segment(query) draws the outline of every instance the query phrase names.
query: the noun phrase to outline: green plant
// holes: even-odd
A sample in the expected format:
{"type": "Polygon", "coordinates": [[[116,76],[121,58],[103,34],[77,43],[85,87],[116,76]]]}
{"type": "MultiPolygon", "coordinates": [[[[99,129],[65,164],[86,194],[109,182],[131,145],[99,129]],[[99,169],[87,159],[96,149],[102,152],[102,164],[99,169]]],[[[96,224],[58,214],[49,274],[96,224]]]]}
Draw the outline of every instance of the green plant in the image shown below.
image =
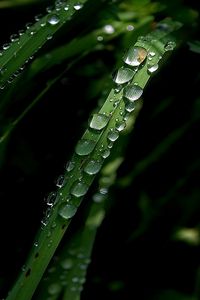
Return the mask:
{"type": "MultiPolygon", "coordinates": [[[[2,99],[0,106],[1,116],[3,127],[0,141],[1,151],[0,161],[3,167],[11,133],[33,107],[43,99],[69,71],[78,70],[82,76],[79,66],[81,61],[87,60],[88,56],[103,50],[109,49],[109,43],[119,39],[121,43],[116,60],[117,71],[113,74],[113,81],[106,83],[110,70],[105,70],[100,81],[94,84],[94,91],[90,91],[86,98],[100,98],[99,107],[94,109],[88,122],[89,126],[76,145],[74,153],[65,168],[64,174],[59,176],[56,181],[57,190],[49,194],[46,201],[47,205],[38,233],[33,242],[29,257],[16,282],[8,295],[7,300],[52,299],[74,300],[80,297],[97,230],[103,219],[106,212],[110,211],[109,206],[106,201],[108,190],[116,181],[116,173],[123,160],[130,133],[141,105],[139,100],[151,76],[160,68],[161,64],[170,58],[169,54],[176,47],[176,31],[181,28],[181,23],[167,18],[155,24],[152,15],[162,11],[166,11],[166,7],[149,1],[135,2],[121,0],[121,4],[98,1],[71,1],[56,1],[54,8],[48,8],[45,17],[37,16],[35,25],[28,24],[25,32],[11,36],[11,45],[5,44],[0,57],[2,99]],[[66,236],[69,226],[84,204],[83,197],[86,202],[79,227],[70,238],[66,236]],[[95,13],[98,18],[98,28],[90,25],[78,35],[70,37],[71,30],[79,31],[84,21],[95,13]],[[20,108],[14,115],[12,109],[13,105],[12,100],[15,94],[19,95],[16,101],[20,108]],[[58,249],[58,257],[53,255],[63,238],[65,242],[62,249],[58,249]],[[64,45],[60,41],[60,36],[65,38],[65,31],[70,35],[64,45]],[[49,42],[55,33],[55,42],[48,46],[49,42]],[[101,169],[98,181],[93,181],[101,169]],[[123,56],[123,49],[128,46],[128,50],[123,56]],[[28,64],[27,69],[21,74],[25,64],[28,64]],[[32,55],[38,55],[31,64],[32,55]],[[27,95],[32,95],[31,100],[27,101],[27,95]],[[103,18],[107,13],[109,22],[103,18]],[[47,48],[39,49],[47,43],[47,48]],[[52,258],[54,258],[49,268],[47,268],[52,258]],[[94,195],[88,190],[92,187],[94,195]],[[45,81],[40,80],[44,75],[45,81]],[[48,275],[44,275],[46,268],[48,275]],[[135,8],[134,14],[131,7],[135,8]],[[102,88],[106,93],[101,93],[102,88]],[[93,198],[94,202],[88,200],[93,198]]],[[[154,157],[145,158],[145,162],[118,182],[123,186],[129,186],[135,177],[154,161],[154,157]]],[[[142,207],[144,222],[133,237],[142,235],[154,216],[148,206],[142,207]]],[[[96,76],[95,71],[89,66],[89,70],[85,64],[83,74],[89,77],[96,76]]],[[[76,101],[76,83],[69,97],[76,101]]],[[[185,125],[177,135],[184,133],[189,125],[185,125]]],[[[160,207],[168,202],[169,196],[161,202],[160,207]]],[[[167,141],[167,145],[164,150],[173,142],[173,137],[167,141]]],[[[162,144],[156,157],[163,152],[162,144]]]]}

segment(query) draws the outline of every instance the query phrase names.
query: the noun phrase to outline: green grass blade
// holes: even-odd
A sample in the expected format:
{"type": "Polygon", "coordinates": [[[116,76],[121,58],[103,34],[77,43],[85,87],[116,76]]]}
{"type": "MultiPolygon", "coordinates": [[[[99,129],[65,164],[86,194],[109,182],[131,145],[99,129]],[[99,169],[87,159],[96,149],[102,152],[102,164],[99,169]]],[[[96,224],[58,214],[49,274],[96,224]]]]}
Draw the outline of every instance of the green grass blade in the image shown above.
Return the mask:
{"type": "Polygon", "coordinates": [[[59,188],[56,196],[53,200],[51,210],[47,217],[43,219],[43,225],[36,238],[37,246],[33,248],[31,252],[25,268],[7,298],[7,300],[29,300],[32,296],[45,270],[65,232],[89,188],[106,157],[108,157],[114,142],[118,137],[120,132],[125,127],[130,115],[130,105],[133,109],[134,101],[140,98],[143,89],[147,83],[151,76],[152,72],[156,70],[161,59],[166,52],[173,49],[175,45],[171,40],[170,33],[180,27],[180,25],[167,19],[153,32],[145,37],[140,37],[134,47],[142,47],[143,50],[136,48],[131,48],[128,56],[136,56],[138,62],[144,61],[135,70],[135,76],[130,78],[125,83],[119,91],[119,86],[112,89],[107,98],[98,115],[94,116],[90,125],[76,146],[75,152],[64,176],[59,179],[59,188]]]}

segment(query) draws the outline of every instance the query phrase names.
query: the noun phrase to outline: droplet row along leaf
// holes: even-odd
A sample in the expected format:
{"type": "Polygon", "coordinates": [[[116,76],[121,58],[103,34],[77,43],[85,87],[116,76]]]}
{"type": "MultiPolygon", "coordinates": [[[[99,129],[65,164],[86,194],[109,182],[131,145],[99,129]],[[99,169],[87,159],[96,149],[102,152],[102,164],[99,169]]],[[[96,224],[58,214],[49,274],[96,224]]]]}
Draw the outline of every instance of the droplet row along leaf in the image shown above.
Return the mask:
{"type": "MultiPolygon", "coordinates": [[[[56,204],[52,209],[47,224],[39,233],[37,240],[39,246],[32,253],[27,263],[27,267],[29,276],[26,276],[27,272],[21,275],[19,280],[7,299],[12,300],[19,298],[22,300],[28,300],[34,291],[46,267],[54,253],[63,235],[83,198],[94,179],[96,172],[87,172],[88,164],[94,163],[103,164],[104,159],[108,156],[114,141],[119,137],[119,132],[125,128],[129,113],[130,107],[127,111],[127,105],[134,105],[134,101],[138,100],[141,96],[141,92],[150,78],[151,72],[148,71],[148,57],[149,53],[156,52],[153,56],[153,62],[157,64],[165,52],[165,44],[161,39],[167,37],[169,33],[173,31],[174,27],[169,24],[170,31],[157,30],[153,35],[155,41],[152,43],[148,35],[146,39],[139,39],[135,46],[143,49],[143,57],[133,78],[120,89],[112,89],[105,103],[99,111],[100,117],[95,116],[90,123],[90,126],[76,146],[75,152],[71,160],[72,168],[64,174],[66,184],[59,189],[57,193],[56,204]],[[135,94],[135,90],[129,91],[129,89],[134,89],[140,87],[139,92],[134,98],[130,95],[135,94]],[[49,246],[49,239],[52,240],[49,246]],[[159,36],[160,40],[156,37],[159,36]],[[145,51],[147,55],[144,55],[145,51]]],[[[141,54],[136,51],[136,55],[141,54]]]]}
{"type": "Polygon", "coordinates": [[[30,24],[25,25],[27,30],[21,31],[17,34],[13,34],[10,38],[11,42],[3,45],[2,50],[0,53],[0,88],[3,89],[7,83],[11,83],[23,70],[25,66],[33,57],[42,46],[68,21],[81,9],[88,0],[83,0],[79,1],[75,0],[68,1],[56,1],[54,9],[47,9],[48,14],[43,17],[36,18],[36,22],[34,25],[30,24]]]}

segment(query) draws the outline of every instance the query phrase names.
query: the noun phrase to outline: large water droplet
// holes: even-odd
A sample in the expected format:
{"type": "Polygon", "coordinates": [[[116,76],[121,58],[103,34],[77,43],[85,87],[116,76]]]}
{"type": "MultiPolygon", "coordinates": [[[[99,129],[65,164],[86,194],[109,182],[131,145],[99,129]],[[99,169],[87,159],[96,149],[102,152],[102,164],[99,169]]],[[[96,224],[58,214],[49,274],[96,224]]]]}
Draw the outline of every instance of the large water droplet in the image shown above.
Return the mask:
{"type": "Polygon", "coordinates": [[[139,66],[145,59],[147,55],[147,52],[145,48],[139,47],[131,47],[126,54],[124,58],[124,62],[129,65],[132,66],[139,66]]]}
{"type": "Polygon", "coordinates": [[[133,101],[138,100],[141,96],[143,92],[143,89],[138,85],[134,84],[130,84],[125,87],[123,93],[124,91],[124,97],[128,99],[129,101],[133,101]]]}
{"type": "Polygon", "coordinates": [[[61,284],[55,283],[51,284],[48,288],[48,292],[50,295],[54,295],[58,294],[61,290],[63,288],[59,285],[61,284]]]}
{"type": "Polygon", "coordinates": [[[57,25],[60,21],[60,19],[58,15],[54,14],[51,15],[47,17],[47,22],[51,25],[57,25]]]}
{"type": "Polygon", "coordinates": [[[83,4],[78,2],[75,4],[73,5],[75,6],[73,6],[75,10],[80,10],[83,6],[83,4]]]}
{"type": "Polygon", "coordinates": [[[119,136],[119,132],[115,130],[112,130],[112,128],[109,132],[107,137],[109,141],[110,140],[112,142],[116,141],[117,140],[119,136]]]}
{"type": "Polygon", "coordinates": [[[84,170],[87,174],[92,175],[96,174],[100,171],[102,164],[101,162],[93,160],[91,160],[91,162],[90,160],[86,166],[85,166],[84,170]]]}
{"type": "Polygon", "coordinates": [[[59,209],[58,213],[62,218],[66,219],[70,219],[76,214],[77,208],[77,207],[71,204],[63,204],[59,209]]]}
{"type": "Polygon", "coordinates": [[[169,43],[168,41],[164,47],[165,51],[171,51],[176,47],[176,43],[173,41],[169,41],[169,43]]]}
{"type": "Polygon", "coordinates": [[[107,124],[109,120],[109,117],[103,114],[94,114],[92,119],[90,123],[90,128],[98,130],[102,130],[107,124]]]}
{"type": "Polygon", "coordinates": [[[84,183],[80,181],[78,181],[74,183],[71,190],[71,194],[75,196],[76,197],[80,197],[86,194],[88,190],[88,186],[84,183]]]}
{"type": "Polygon", "coordinates": [[[127,103],[126,103],[125,107],[126,111],[130,113],[131,112],[135,110],[135,103],[133,102],[129,102],[127,103]]]}
{"type": "Polygon", "coordinates": [[[81,139],[78,143],[75,149],[76,153],[81,156],[90,154],[94,149],[95,147],[95,142],[91,140],[85,139],[81,139]]]}
{"type": "Polygon", "coordinates": [[[113,79],[113,81],[117,84],[123,84],[131,80],[133,77],[135,73],[134,71],[128,68],[122,67],[114,74],[113,79]]]}
{"type": "Polygon", "coordinates": [[[69,258],[67,259],[66,259],[62,261],[60,262],[62,263],[60,263],[62,267],[64,270],[68,270],[72,268],[73,264],[73,260],[69,258]]]}

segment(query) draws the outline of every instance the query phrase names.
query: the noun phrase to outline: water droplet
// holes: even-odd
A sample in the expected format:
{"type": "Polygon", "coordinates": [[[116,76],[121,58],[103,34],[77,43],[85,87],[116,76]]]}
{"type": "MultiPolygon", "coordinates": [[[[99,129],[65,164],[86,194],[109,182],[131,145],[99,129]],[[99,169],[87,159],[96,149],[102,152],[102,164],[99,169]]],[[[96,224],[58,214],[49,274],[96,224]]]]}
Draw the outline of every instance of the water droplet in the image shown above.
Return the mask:
{"type": "Polygon", "coordinates": [[[149,52],[149,56],[154,57],[156,55],[155,52],[151,51],[149,52]]]}
{"type": "Polygon", "coordinates": [[[104,38],[101,36],[97,36],[97,41],[101,42],[101,40],[102,42],[104,38]]]}
{"type": "Polygon", "coordinates": [[[79,267],[81,270],[86,270],[87,269],[87,265],[85,264],[80,264],[79,267]]]}
{"type": "Polygon", "coordinates": [[[49,34],[48,34],[46,38],[48,40],[49,40],[53,38],[53,35],[49,34]]]}
{"type": "Polygon", "coordinates": [[[52,207],[55,203],[57,194],[55,193],[57,192],[51,192],[48,196],[46,202],[48,206],[52,207]]]}
{"type": "Polygon", "coordinates": [[[47,22],[51,25],[57,25],[60,21],[60,19],[58,15],[54,14],[51,15],[47,17],[47,22]]]}
{"type": "Polygon", "coordinates": [[[15,42],[19,40],[19,36],[16,34],[12,34],[10,37],[11,42],[15,42]]]}
{"type": "Polygon", "coordinates": [[[39,245],[38,241],[35,241],[34,244],[35,247],[38,247],[39,245]]]}
{"type": "Polygon", "coordinates": [[[91,160],[91,162],[90,160],[86,166],[85,166],[84,170],[87,174],[92,175],[96,174],[100,171],[102,164],[101,162],[93,160],[91,160]]]}
{"type": "Polygon", "coordinates": [[[71,219],[76,213],[77,209],[77,207],[71,204],[63,204],[59,209],[58,214],[63,218],[67,220],[67,219],[71,219]]]}
{"type": "Polygon", "coordinates": [[[71,161],[67,162],[67,163],[65,168],[67,172],[69,172],[73,170],[75,166],[75,162],[71,161]]]}
{"type": "Polygon", "coordinates": [[[102,153],[103,154],[101,154],[104,159],[108,157],[109,157],[110,153],[110,150],[109,149],[105,149],[102,153]]]}
{"type": "Polygon", "coordinates": [[[126,102],[125,108],[127,112],[131,112],[135,110],[135,103],[133,102],[128,102],[127,104],[126,102]]]}
{"type": "Polygon", "coordinates": [[[48,288],[48,292],[50,295],[54,295],[58,294],[61,290],[62,289],[60,285],[61,284],[55,283],[51,284],[48,288]]]}
{"type": "Polygon", "coordinates": [[[61,175],[57,178],[56,185],[57,187],[61,188],[63,186],[64,182],[64,177],[65,176],[61,175]]]}
{"type": "Polygon", "coordinates": [[[46,8],[47,13],[51,13],[53,10],[54,9],[53,6],[50,6],[46,8]]]}
{"type": "Polygon", "coordinates": [[[121,68],[120,67],[116,73],[115,73],[113,77],[113,81],[117,84],[123,84],[131,80],[133,77],[135,73],[134,71],[128,68],[122,67],[121,68]]]}
{"type": "Polygon", "coordinates": [[[114,27],[112,25],[108,24],[109,25],[105,25],[104,28],[103,27],[105,33],[108,34],[113,34],[115,31],[114,27]]]}
{"type": "Polygon", "coordinates": [[[64,6],[64,10],[67,11],[69,10],[69,5],[68,4],[64,6]]]}
{"type": "Polygon", "coordinates": [[[131,47],[127,52],[124,58],[124,62],[129,65],[134,66],[139,66],[145,59],[147,55],[147,52],[145,48],[139,47],[131,47]]]}
{"type": "Polygon", "coordinates": [[[62,261],[61,260],[61,265],[64,270],[68,270],[72,268],[73,264],[73,260],[68,258],[69,259],[66,259],[62,261]]]}
{"type": "Polygon", "coordinates": [[[23,30],[19,30],[18,32],[19,36],[22,36],[23,35],[25,31],[23,30]]]}
{"type": "Polygon", "coordinates": [[[147,68],[150,73],[151,73],[155,72],[158,68],[159,67],[158,64],[153,64],[155,65],[147,65],[147,68]]]}
{"type": "Polygon", "coordinates": [[[72,280],[73,283],[78,283],[79,282],[79,278],[77,277],[73,277],[72,280]]]}
{"type": "Polygon", "coordinates": [[[71,194],[75,196],[76,197],[80,197],[86,194],[88,190],[88,186],[85,183],[78,181],[74,183],[71,190],[71,194]]]}
{"type": "Polygon", "coordinates": [[[104,201],[105,199],[105,195],[104,195],[100,193],[97,193],[93,195],[93,198],[92,198],[95,203],[100,203],[104,201]]]}
{"type": "Polygon", "coordinates": [[[119,121],[117,122],[116,123],[116,129],[119,131],[121,131],[125,129],[126,125],[127,124],[123,121],[119,121]]]}
{"type": "Polygon", "coordinates": [[[115,130],[111,129],[109,132],[107,137],[109,141],[110,140],[112,142],[116,141],[117,140],[119,136],[119,132],[115,130]]]}
{"type": "Polygon", "coordinates": [[[173,41],[169,41],[169,43],[168,41],[164,47],[165,51],[171,51],[176,47],[176,43],[173,41]]]}
{"type": "Polygon", "coordinates": [[[80,10],[83,6],[83,4],[78,2],[75,4],[73,5],[75,6],[73,6],[75,10],[80,10]]]}
{"type": "Polygon", "coordinates": [[[166,32],[170,30],[170,25],[166,23],[158,23],[156,27],[158,29],[163,31],[167,31],[166,32]]]}
{"type": "Polygon", "coordinates": [[[90,123],[90,128],[98,130],[102,130],[107,124],[109,120],[109,117],[103,114],[94,114],[90,123]]]}
{"type": "Polygon", "coordinates": [[[130,84],[125,87],[123,93],[124,91],[124,97],[131,101],[131,102],[139,99],[141,96],[143,92],[143,89],[138,85],[134,84],[130,84]]]}
{"type": "Polygon", "coordinates": [[[2,46],[3,50],[6,50],[10,48],[10,44],[8,43],[6,43],[2,46]]]}
{"type": "Polygon", "coordinates": [[[127,25],[126,29],[128,30],[126,31],[133,31],[134,30],[134,26],[132,25],[127,25]]]}
{"type": "Polygon", "coordinates": [[[81,156],[90,154],[94,149],[95,147],[95,142],[91,140],[85,139],[81,139],[78,143],[75,149],[76,153],[81,156]]]}
{"type": "Polygon", "coordinates": [[[27,29],[31,29],[29,28],[34,24],[30,22],[28,24],[27,22],[25,26],[27,29]]]}

